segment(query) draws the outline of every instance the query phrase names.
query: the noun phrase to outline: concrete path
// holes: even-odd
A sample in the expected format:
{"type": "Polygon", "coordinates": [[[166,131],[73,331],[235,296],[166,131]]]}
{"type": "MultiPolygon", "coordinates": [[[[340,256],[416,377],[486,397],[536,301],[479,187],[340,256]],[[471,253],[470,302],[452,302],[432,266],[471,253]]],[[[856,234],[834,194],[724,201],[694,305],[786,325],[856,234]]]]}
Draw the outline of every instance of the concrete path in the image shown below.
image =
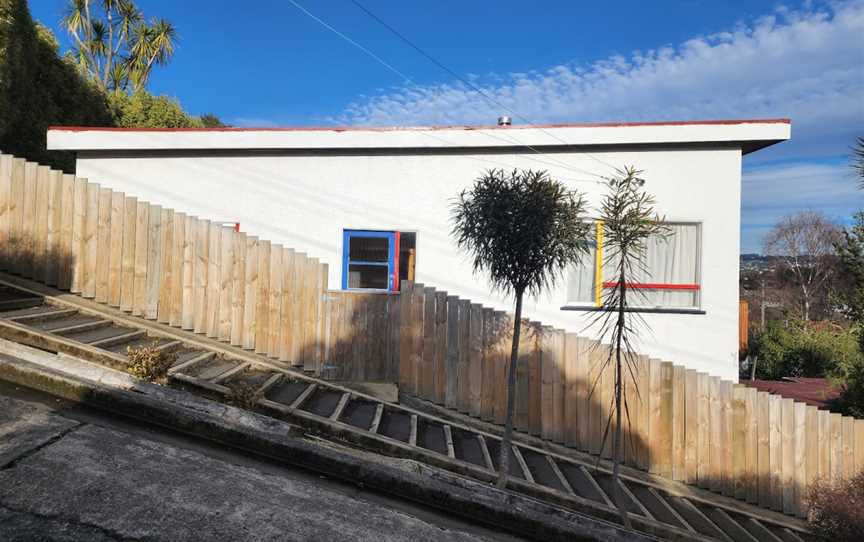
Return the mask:
{"type": "Polygon", "coordinates": [[[29,540],[73,541],[154,540],[249,540],[312,541],[342,540],[408,541],[445,540],[452,541],[517,540],[509,536],[447,517],[444,513],[417,507],[309,473],[250,458],[236,452],[172,434],[142,427],[51,399],[46,396],[0,383],[0,539],[8,541],[29,540]]]}

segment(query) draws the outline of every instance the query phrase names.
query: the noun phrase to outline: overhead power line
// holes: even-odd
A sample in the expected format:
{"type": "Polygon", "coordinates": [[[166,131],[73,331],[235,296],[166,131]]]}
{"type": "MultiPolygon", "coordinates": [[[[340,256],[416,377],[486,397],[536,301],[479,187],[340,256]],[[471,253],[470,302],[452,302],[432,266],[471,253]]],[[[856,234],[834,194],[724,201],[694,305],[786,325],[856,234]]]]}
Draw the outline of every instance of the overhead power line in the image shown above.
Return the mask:
{"type": "MultiPolygon", "coordinates": [[[[504,110],[514,116],[520,119],[527,124],[532,125],[547,135],[566,145],[570,144],[556,135],[533,122],[517,111],[501,103],[469,80],[463,77],[437,59],[432,55],[417,45],[407,37],[356,0],[351,0],[352,3],[371,18],[383,26],[402,41],[438,67],[451,75],[494,105],[504,110]]],[[[615,169],[613,166],[588,153],[584,153],[591,158],[608,167],[615,169]]]]}
{"type": "MultiPolygon", "coordinates": [[[[384,67],[398,76],[408,84],[417,87],[416,83],[407,75],[393,66],[371,50],[345,34],[311,12],[295,0],[288,0],[293,6],[328,30],[355,47],[359,49],[384,67]]],[[[474,132],[480,133],[488,137],[523,147],[537,154],[544,156],[548,160],[542,160],[526,157],[531,160],[547,165],[554,165],[578,173],[605,179],[603,176],[567,164],[527,144],[523,143],[510,133],[507,138],[497,137],[485,132],[474,132]]],[[[460,76],[442,64],[438,63],[431,56],[424,53],[424,55],[458,79],[464,81],[460,76]]],[[[443,138],[423,132],[419,132],[424,136],[449,145],[454,145],[443,138]]],[[[364,11],[392,31],[397,32],[356,2],[354,3],[364,11]]],[[[511,165],[486,159],[478,159],[482,161],[512,167],[511,165]]],[[[600,183],[600,181],[592,181],[577,179],[570,179],[579,182],[600,183]]],[[[482,95],[491,100],[486,94],[474,87],[482,95]]],[[[558,138],[563,144],[568,143],[558,138]]],[[[408,40],[399,34],[403,40],[408,40]]]]}
{"type": "Polygon", "coordinates": [[[302,12],[335,34],[361,50],[381,64],[396,74],[409,83],[413,84],[410,78],[384,60],[366,47],[352,39],[312,13],[300,4],[294,0],[287,0],[293,5],[302,12]]]}

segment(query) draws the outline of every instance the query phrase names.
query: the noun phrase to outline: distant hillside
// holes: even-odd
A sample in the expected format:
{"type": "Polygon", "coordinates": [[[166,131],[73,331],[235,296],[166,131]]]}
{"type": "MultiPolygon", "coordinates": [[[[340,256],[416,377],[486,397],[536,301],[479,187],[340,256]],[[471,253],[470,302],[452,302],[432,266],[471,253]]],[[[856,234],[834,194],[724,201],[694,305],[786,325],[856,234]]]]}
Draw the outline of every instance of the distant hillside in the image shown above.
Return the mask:
{"type": "Polygon", "coordinates": [[[776,258],[755,253],[746,253],[740,255],[740,271],[766,271],[772,268],[776,261],[776,258]]]}

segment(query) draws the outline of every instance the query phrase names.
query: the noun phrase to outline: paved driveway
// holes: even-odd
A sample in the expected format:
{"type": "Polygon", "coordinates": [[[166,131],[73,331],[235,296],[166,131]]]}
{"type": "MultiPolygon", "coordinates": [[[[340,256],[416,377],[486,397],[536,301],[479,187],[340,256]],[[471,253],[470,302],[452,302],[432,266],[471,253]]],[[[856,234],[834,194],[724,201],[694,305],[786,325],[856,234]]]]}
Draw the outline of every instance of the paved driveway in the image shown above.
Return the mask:
{"type": "Polygon", "coordinates": [[[455,541],[514,539],[448,517],[441,513],[419,508],[302,471],[249,458],[239,453],[107,418],[2,384],[0,388],[0,540],[23,540],[204,540],[211,541],[264,540],[315,541],[339,540],[412,541],[442,540],[455,541]]]}

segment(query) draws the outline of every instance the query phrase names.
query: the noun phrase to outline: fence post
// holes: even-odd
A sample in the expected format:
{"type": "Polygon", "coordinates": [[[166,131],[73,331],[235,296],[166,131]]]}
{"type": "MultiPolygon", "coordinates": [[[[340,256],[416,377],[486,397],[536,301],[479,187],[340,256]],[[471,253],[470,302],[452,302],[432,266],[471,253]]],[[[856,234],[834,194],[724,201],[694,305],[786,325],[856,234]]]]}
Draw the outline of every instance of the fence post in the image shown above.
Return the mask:
{"type": "Polygon", "coordinates": [[[435,288],[425,287],[422,292],[423,300],[423,316],[421,333],[422,339],[422,348],[420,351],[417,379],[417,395],[426,400],[433,400],[432,366],[434,362],[434,337],[435,315],[435,288]]]}
{"type": "Polygon", "coordinates": [[[462,412],[468,412],[470,403],[469,397],[470,391],[470,357],[471,353],[470,336],[470,323],[471,305],[469,300],[465,300],[459,299],[458,308],[459,319],[458,323],[459,345],[457,375],[458,373],[457,392],[457,409],[462,412]]]}
{"type": "Polygon", "coordinates": [[[112,192],[110,207],[110,242],[108,270],[108,284],[107,301],[111,306],[120,307],[121,302],[122,284],[124,227],[126,196],[121,192],[112,192]]]}
{"type": "MultiPolygon", "coordinates": [[[[94,299],[96,291],[96,276],[98,268],[97,256],[98,252],[98,229],[100,185],[96,183],[88,183],[86,197],[86,208],[84,238],[84,250],[83,254],[84,266],[82,297],[94,299]]],[[[31,258],[31,274],[33,260],[31,258]]]]}
{"type": "Polygon", "coordinates": [[[781,401],[781,438],[780,442],[782,467],[781,473],[782,511],[787,514],[792,514],[796,513],[795,491],[793,486],[795,481],[795,434],[794,401],[784,397],[781,401]]]}
{"type": "Polygon", "coordinates": [[[475,417],[481,415],[481,391],[483,386],[482,361],[482,344],[483,314],[482,307],[478,304],[471,303],[470,308],[470,320],[469,343],[470,347],[469,364],[469,382],[468,391],[469,395],[468,412],[475,417]]]}
{"type": "MultiPolygon", "coordinates": [[[[148,202],[138,200],[136,212],[135,260],[134,269],[133,301],[132,314],[136,316],[144,316],[146,305],[148,256],[149,252],[149,234],[150,206],[148,202]]],[[[200,313],[203,319],[203,309],[200,313]]]]}
{"type": "Polygon", "coordinates": [[[221,273],[221,261],[222,257],[221,242],[222,226],[217,222],[211,222],[208,238],[208,262],[205,317],[205,335],[212,338],[219,338],[219,316],[221,273]]]}
{"type": "MultiPolygon", "coordinates": [[[[325,296],[328,290],[329,265],[325,263],[320,263],[317,270],[317,277],[315,292],[316,318],[314,371],[319,374],[320,372],[324,359],[325,337],[327,336],[328,315],[326,311],[326,307],[325,296]]],[[[396,382],[395,372],[391,374],[390,380],[396,382]]],[[[398,310],[394,316],[398,323],[398,310]]],[[[398,329],[393,329],[394,334],[398,333],[398,329]]],[[[392,352],[390,356],[395,356],[396,352],[392,352]]],[[[398,335],[393,336],[398,340],[398,335]]]]}
{"type": "MultiPolygon", "coordinates": [[[[672,389],[671,416],[672,460],[672,479],[679,481],[686,481],[685,452],[685,440],[686,392],[685,369],[683,365],[672,365],[671,385],[672,389]]],[[[629,372],[625,366],[625,373],[629,372]]]]}
{"type": "Polygon", "coordinates": [[[150,319],[156,319],[157,315],[159,295],[161,287],[161,267],[162,241],[161,237],[162,227],[162,209],[160,205],[150,204],[149,209],[149,224],[147,264],[145,280],[146,285],[145,292],[145,318],[150,319]]]}
{"type": "Polygon", "coordinates": [[[9,264],[9,233],[11,198],[12,172],[14,159],[11,155],[5,154],[0,154],[0,271],[7,271],[9,264]]]}
{"type": "Polygon", "coordinates": [[[421,386],[422,378],[422,363],[424,342],[423,339],[424,335],[425,305],[426,299],[424,285],[415,282],[412,292],[412,325],[411,334],[412,338],[411,357],[411,374],[410,393],[422,398],[422,390],[421,386]]]}
{"type": "Polygon", "coordinates": [[[732,417],[733,385],[731,381],[724,380],[720,380],[719,384],[720,418],[720,440],[722,448],[719,479],[720,483],[720,491],[725,495],[730,495],[734,494],[734,481],[730,475],[732,468],[733,459],[732,434],[732,417]]]}
{"type": "Polygon", "coordinates": [[[445,404],[446,388],[446,377],[447,373],[446,368],[448,351],[447,336],[447,321],[448,315],[447,298],[447,292],[443,291],[438,291],[435,295],[435,332],[434,377],[434,401],[439,404],[445,404]]]}
{"type": "Polygon", "coordinates": [[[792,508],[799,517],[806,517],[806,488],[808,484],[807,459],[806,451],[807,441],[807,404],[800,402],[794,402],[793,440],[794,450],[794,461],[792,481],[793,487],[793,501],[792,508]]]}
{"type": "Polygon", "coordinates": [[[285,362],[293,362],[299,359],[300,355],[295,355],[295,343],[299,352],[301,338],[295,336],[292,332],[292,328],[294,317],[294,298],[297,288],[297,281],[294,275],[294,261],[296,254],[294,250],[289,248],[283,248],[282,263],[280,272],[282,284],[281,305],[281,319],[279,327],[279,360],[285,362]]]}
{"type": "Polygon", "coordinates": [[[560,443],[564,443],[565,427],[564,417],[565,399],[565,392],[567,384],[565,369],[566,356],[565,355],[565,332],[560,329],[554,329],[552,339],[553,339],[552,352],[554,353],[553,378],[553,441],[560,443]]]}
{"type": "MultiPolygon", "coordinates": [[[[74,175],[63,173],[61,181],[61,208],[60,246],[59,250],[61,257],[58,264],[58,289],[69,290],[71,285],[73,260],[74,256],[73,249],[73,236],[75,205],[74,193],[76,181],[74,175]]],[[[11,204],[11,187],[10,189],[10,206],[11,204]]],[[[11,222],[11,211],[9,217],[11,222]]]]}
{"type": "Polygon", "coordinates": [[[538,328],[539,335],[537,339],[538,346],[540,381],[540,407],[537,412],[540,428],[540,436],[545,439],[552,440],[554,436],[555,408],[554,403],[555,395],[554,391],[555,385],[555,355],[553,347],[554,337],[553,338],[554,329],[549,326],[543,326],[538,328]]]}
{"type": "MultiPolygon", "coordinates": [[[[268,331],[265,352],[268,357],[274,358],[278,358],[279,354],[279,338],[282,295],[282,266],[284,253],[282,245],[274,243],[270,247],[270,256],[269,271],[270,275],[269,284],[268,315],[267,319],[268,323],[268,331]]],[[[306,346],[301,343],[301,348],[306,346]]]]}
{"type": "Polygon", "coordinates": [[[259,240],[258,247],[258,290],[256,295],[255,340],[254,349],[255,353],[262,354],[267,354],[269,308],[269,302],[270,292],[269,288],[270,274],[271,242],[266,240],[259,240]]]}
{"type": "Polygon", "coordinates": [[[179,212],[175,212],[173,219],[173,227],[172,238],[173,242],[172,251],[172,261],[171,265],[173,266],[172,281],[170,287],[171,307],[169,315],[169,325],[176,327],[181,327],[184,304],[184,282],[185,270],[184,266],[185,258],[186,230],[187,218],[185,213],[179,212]]]}
{"type": "MultiPolygon", "coordinates": [[[[174,210],[163,208],[161,216],[161,234],[159,243],[161,247],[160,262],[160,282],[156,320],[162,323],[169,323],[171,314],[173,300],[172,291],[175,273],[173,256],[174,246],[174,210]]],[[[180,269],[175,271],[179,273],[180,269]]]]}
{"type": "Polygon", "coordinates": [[[445,406],[452,409],[456,409],[458,404],[459,362],[460,339],[459,326],[459,298],[455,296],[449,296],[447,299],[447,327],[446,331],[447,339],[447,348],[445,377],[446,381],[445,394],[445,406]]]}
{"type": "Polygon", "coordinates": [[[260,254],[258,236],[246,236],[246,256],[247,260],[244,271],[244,286],[245,292],[244,297],[242,343],[243,348],[247,350],[254,350],[256,339],[257,315],[257,297],[259,289],[259,270],[260,254]]]}
{"type": "Polygon", "coordinates": [[[517,372],[516,405],[516,410],[514,418],[514,427],[519,430],[527,433],[530,429],[530,374],[531,342],[529,337],[530,329],[530,324],[523,315],[519,344],[517,372]]]}
{"type": "Polygon", "coordinates": [[[50,286],[57,286],[60,263],[64,256],[60,251],[60,242],[62,218],[62,172],[50,169],[48,183],[48,216],[46,238],[46,259],[44,273],[44,283],[50,286]]]}
{"type": "Polygon", "coordinates": [[[748,425],[746,406],[746,394],[747,388],[742,385],[735,385],[732,389],[732,396],[731,413],[729,429],[730,435],[729,445],[732,452],[731,469],[728,475],[730,479],[730,494],[740,499],[744,499],[746,490],[746,459],[745,459],[747,444],[746,440],[748,425]]]}
{"type": "Polygon", "coordinates": [[[412,332],[413,320],[412,301],[413,303],[413,283],[403,279],[400,285],[400,309],[399,332],[399,367],[398,378],[400,390],[410,392],[410,386],[413,381],[411,367],[411,357],[413,342],[412,332]]]}
{"type": "MultiPolygon", "coordinates": [[[[136,266],[136,247],[138,215],[138,202],[136,197],[126,197],[124,202],[121,277],[120,298],[120,310],[132,313],[134,305],[134,290],[136,266]]],[[[64,209],[64,240],[66,235],[66,213],[64,209]]],[[[71,248],[71,236],[69,245],[71,248]]],[[[69,224],[71,228],[71,219],[69,224]]]]}
{"type": "Polygon", "coordinates": [[[589,430],[591,425],[588,408],[589,399],[587,395],[590,389],[590,385],[583,381],[588,378],[587,370],[590,366],[584,351],[584,341],[574,333],[566,332],[564,336],[564,353],[560,369],[563,373],[563,442],[566,446],[579,447],[584,450],[591,437],[589,430]]]}
{"type": "Polygon", "coordinates": [[[769,418],[770,473],[771,477],[770,488],[770,507],[775,510],[782,511],[782,487],[781,483],[783,478],[782,431],[782,400],[780,396],[774,395],[769,395],[769,418]]]}

